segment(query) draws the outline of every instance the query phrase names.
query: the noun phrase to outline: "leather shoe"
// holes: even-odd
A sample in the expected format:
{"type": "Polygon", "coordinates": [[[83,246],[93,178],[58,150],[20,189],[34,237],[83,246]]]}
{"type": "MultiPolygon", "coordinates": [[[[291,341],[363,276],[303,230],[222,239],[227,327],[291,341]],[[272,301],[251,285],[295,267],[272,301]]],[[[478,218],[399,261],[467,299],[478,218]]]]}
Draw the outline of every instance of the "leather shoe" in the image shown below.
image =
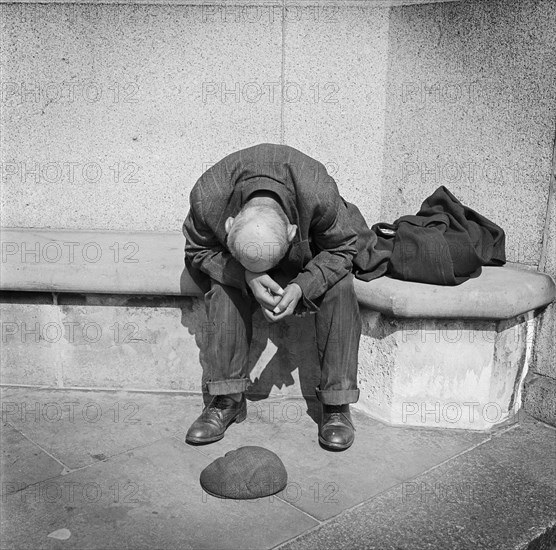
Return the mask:
{"type": "Polygon", "coordinates": [[[321,426],[319,432],[319,441],[322,445],[331,450],[344,450],[348,448],[352,445],[355,436],[354,432],[355,430],[350,413],[349,404],[343,405],[323,405],[323,417],[321,426]]]}
{"type": "Polygon", "coordinates": [[[193,444],[200,444],[211,443],[222,439],[227,428],[233,422],[239,423],[245,420],[247,412],[245,396],[243,395],[239,402],[226,395],[216,395],[204,409],[202,413],[191,426],[186,435],[185,442],[193,444]]]}

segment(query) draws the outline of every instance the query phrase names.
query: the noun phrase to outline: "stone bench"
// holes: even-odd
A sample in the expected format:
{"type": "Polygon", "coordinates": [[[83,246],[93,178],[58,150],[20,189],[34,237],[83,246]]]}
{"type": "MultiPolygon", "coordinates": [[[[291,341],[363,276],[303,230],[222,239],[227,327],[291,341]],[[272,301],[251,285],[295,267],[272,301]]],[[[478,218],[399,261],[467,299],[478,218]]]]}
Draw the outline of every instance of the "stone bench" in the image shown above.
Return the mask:
{"type": "Polygon", "coordinates": [[[402,281],[384,277],[368,283],[356,280],[355,284],[358,297],[365,310],[363,335],[360,350],[360,364],[374,367],[360,369],[361,407],[371,415],[397,425],[452,427],[485,430],[514,416],[521,406],[521,390],[529,365],[534,339],[537,313],[555,298],[555,284],[549,276],[538,272],[507,267],[484,267],[480,276],[455,287],[439,286],[402,281]]]}
{"type": "MultiPolygon", "coordinates": [[[[89,334],[84,341],[54,340],[55,320],[65,315],[64,327],[83,325],[84,310],[62,305],[58,311],[44,305],[3,303],[3,341],[2,370],[5,383],[62,387],[112,387],[128,389],[200,390],[200,365],[195,357],[205,321],[200,290],[184,270],[182,233],[14,229],[1,230],[2,255],[0,289],[4,291],[53,293],[55,306],[59,295],[86,295],[87,319],[102,321],[113,331],[136,317],[124,296],[190,297],[191,303],[182,308],[181,326],[164,308],[159,316],[148,310],[142,317],[147,334],[127,342],[116,351],[112,341],[101,348],[103,363],[98,363],[99,349],[86,346],[95,341],[89,334]],[[25,328],[26,340],[20,335],[21,319],[29,319],[25,328]],[[183,373],[185,360],[192,362],[184,379],[183,373]],[[38,326],[38,336],[28,326],[38,326]]],[[[555,284],[548,275],[529,270],[486,267],[480,276],[454,288],[406,282],[384,277],[371,282],[354,281],[364,322],[359,361],[360,409],[391,424],[485,430],[510,418],[521,407],[521,389],[530,361],[536,318],[555,297],[555,284]]],[[[316,354],[307,336],[310,318],[285,320],[286,331],[272,339],[276,348],[287,348],[270,359],[264,333],[255,338],[256,354],[251,375],[260,378],[265,371],[281,371],[282,387],[296,386],[290,372],[315,369],[316,354]]],[[[303,393],[309,393],[315,378],[304,382],[299,373],[303,393]]],[[[268,326],[259,320],[255,326],[268,326]]],[[[277,382],[271,377],[267,386],[277,382]]]]}

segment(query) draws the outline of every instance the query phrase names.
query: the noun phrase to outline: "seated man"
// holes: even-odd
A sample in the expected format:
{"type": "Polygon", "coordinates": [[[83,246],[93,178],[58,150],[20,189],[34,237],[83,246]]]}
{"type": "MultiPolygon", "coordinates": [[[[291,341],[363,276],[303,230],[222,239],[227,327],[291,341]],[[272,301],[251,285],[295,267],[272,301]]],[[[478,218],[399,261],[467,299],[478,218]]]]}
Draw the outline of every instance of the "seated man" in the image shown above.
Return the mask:
{"type": "Polygon", "coordinates": [[[358,304],[353,285],[352,262],[356,252],[357,232],[352,228],[345,201],[340,196],[335,182],[321,163],[293,148],[284,145],[262,144],[229,155],[205,172],[193,187],[190,197],[190,210],[184,223],[186,265],[194,278],[206,286],[205,302],[209,324],[216,329],[210,335],[206,351],[206,389],[213,398],[188,430],[186,441],[193,444],[209,443],[221,439],[230,424],[246,419],[245,392],[250,382],[248,375],[248,354],[252,336],[252,314],[259,304],[267,321],[275,322],[293,314],[315,314],[317,345],[321,368],[320,384],[315,392],[324,409],[319,429],[319,440],[322,445],[333,450],[347,449],[354,441],[354,429],[348,404],[358,401],[357,376],[358,351],[361,329],[358,304]]]}

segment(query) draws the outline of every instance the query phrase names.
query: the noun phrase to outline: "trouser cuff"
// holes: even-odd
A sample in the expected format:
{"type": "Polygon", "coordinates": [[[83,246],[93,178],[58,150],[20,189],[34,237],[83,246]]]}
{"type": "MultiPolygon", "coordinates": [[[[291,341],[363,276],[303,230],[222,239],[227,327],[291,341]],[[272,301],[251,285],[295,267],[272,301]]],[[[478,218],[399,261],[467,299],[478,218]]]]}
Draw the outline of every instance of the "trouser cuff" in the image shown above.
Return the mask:
{"type": "Polygon", "coordinates": [[[344,390],[321,390],[317,388],[315,389],[318,400],[323,404],[328,405],[339,405],[355,403],[359,400],[360,389],[344,390]]]}
{"type": "Polygon", "coordinates": [[[227,395],[237,393],[244,393],[249,385],[251,380],[247,378],[242,378],[240,379],[231,379],[219,381],[210,381],[206,383],[207,388],[209,395],[227,395]]]}

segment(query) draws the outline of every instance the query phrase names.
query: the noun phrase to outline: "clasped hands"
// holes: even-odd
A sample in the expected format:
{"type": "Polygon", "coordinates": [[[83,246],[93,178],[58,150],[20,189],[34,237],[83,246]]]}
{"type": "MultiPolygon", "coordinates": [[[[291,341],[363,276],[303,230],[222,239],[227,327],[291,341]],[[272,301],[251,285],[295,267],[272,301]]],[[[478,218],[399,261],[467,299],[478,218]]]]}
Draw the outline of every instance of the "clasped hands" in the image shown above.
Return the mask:
{"type": "Polygon", "coordinates": [[[276,322],[292,314],[302,296],[302,291],[299,285],[295,283],[288,284],[284,289],[266,273],[257,273],[245,270],[245,279],[251,290],[255,298],[260,305],[266,319],[271,322],[276,322]]]}

